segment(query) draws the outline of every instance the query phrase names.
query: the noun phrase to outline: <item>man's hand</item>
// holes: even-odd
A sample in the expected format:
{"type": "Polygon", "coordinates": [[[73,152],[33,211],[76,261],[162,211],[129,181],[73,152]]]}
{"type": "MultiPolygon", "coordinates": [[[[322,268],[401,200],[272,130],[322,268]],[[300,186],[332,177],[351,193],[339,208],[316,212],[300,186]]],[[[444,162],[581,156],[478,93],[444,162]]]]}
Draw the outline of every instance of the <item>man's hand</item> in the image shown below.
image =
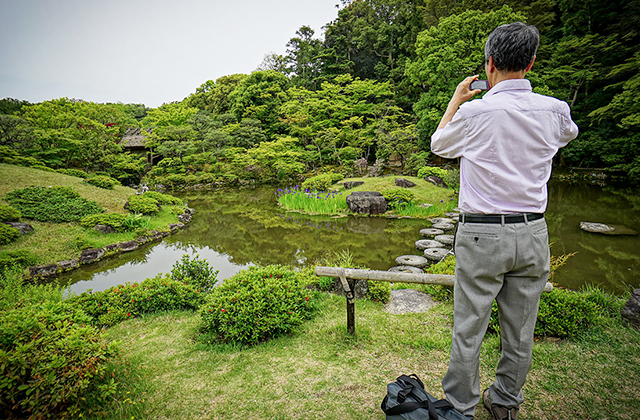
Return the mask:
{"type": "Polygon", "coordinates": [[[470,86],[471,82],[478,79],[479,75],[474,75],[466,78],[458,85],[439,124],[437,129],[443,128],[452,120],[460,105],[470,99],[476,94],[482,91],[478,89],[474,90],[470,90],[470,86]]]}

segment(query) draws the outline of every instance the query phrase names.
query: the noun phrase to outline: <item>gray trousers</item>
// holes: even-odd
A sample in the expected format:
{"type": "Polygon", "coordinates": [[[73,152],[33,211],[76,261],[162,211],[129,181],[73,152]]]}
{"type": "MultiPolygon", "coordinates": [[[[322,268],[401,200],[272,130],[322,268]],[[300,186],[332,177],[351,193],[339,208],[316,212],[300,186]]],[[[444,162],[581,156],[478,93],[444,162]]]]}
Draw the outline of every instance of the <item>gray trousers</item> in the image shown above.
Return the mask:
{"type": "Polygon", "coordinates": [[[479,371],[479,358],[482,341],[488,325],[493,301],[498,302],[502,351],[497,368],[495,381],[490,388],[492,402],[509,408],[518,407],[524,400],[522,388],[531,365],[534,329],[541,295],[549,275],[550,254],[546,221],[542,218],[533,222],[508,224],[460,223],[455,238],[456,268],[454,294],[454,317],[453,336],[449,367],[442,384],[446,399],[465,415],[473,415],[480,398],[479,371]]]}

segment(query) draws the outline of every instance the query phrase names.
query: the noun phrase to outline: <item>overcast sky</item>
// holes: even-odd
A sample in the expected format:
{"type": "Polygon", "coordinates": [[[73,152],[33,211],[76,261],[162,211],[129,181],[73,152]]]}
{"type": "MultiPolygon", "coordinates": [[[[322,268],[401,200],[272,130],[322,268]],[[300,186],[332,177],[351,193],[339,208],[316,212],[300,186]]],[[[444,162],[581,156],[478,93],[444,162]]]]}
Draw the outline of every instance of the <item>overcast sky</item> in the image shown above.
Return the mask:
{"type": "Polygon", "coordinates": [[[10,97],[35,103],[50,99],[65,97],[97,102],[143,103],[150,107],[185,98],[205,81],[236,73],[250,73],[262,63],[265,53],[285,54],[287,42],[301,26],[306,25],[314,29],[316,38],[322,38],[322,27],[337,17],[339,0],[120,0],[0,0],[0,98],[10,97]]]}

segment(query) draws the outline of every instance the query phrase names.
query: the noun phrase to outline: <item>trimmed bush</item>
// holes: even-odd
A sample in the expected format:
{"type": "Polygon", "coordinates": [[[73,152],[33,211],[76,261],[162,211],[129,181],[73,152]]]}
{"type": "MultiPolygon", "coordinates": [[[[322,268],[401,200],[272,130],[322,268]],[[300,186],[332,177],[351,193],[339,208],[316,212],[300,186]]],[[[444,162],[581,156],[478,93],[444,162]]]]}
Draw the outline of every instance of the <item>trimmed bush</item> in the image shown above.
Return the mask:
{"type": "Polygon", "coordinates": [[[10,226],[0,222],[0,245],[4,245],[14,241],[20,237],[20,233],[19,229],[10,226]]]}
{"type": "MultiPolygon", "coordinates": [[[[435,274],[455,275],[455,267],[456,261],[454,255],[447,255],[444,259],[436,264],[434,264],[425,270],[426,273],[435,274]]],[[[437,301],[449,301],[453,299],[453,287],[441,285],[424,285],[422,289],[437,301]]]]}
{"type": "Polygon", "coordinates": [[[129,216],[124,214],[116,213],[101,213],[99,214],[94,214],[83,217],[80,222],[81,225],[88,228],[91,228],[98,224],[112,227],[114,229],[119,232],[127,231],[126,221],[129,216]]]}
{"type": "Polygon", "coordinates": [[[391,295],[391,286],[389,282],[378,281],[374,281],[368,280],[368,291],[367,298],[373,301],[378,302],[385,304],[389,302],[391,295]]]}
{"type": "Polygon", "coordinates": [[[448,175],[448,171],[444,169],[437,167],[426,166],[419,169],[418,174],[417,176],[420,178],[424,178],[430,176],[436,176],[442,179],[443,179],[448,175]]]}
{"type": "Polygon", "coordinates": [[[402,206],[413,202],[415,195],[412,191],[404,188],[394,188],[382,192],[383,196],[387,202],[389,209],[396,209],[402,206]]]}
{"type": "Polygon", "coordinates": [[[312,303],[310,294],[300,276],[287,268],[276,265],[262,267],[251,267],[238,273],[225,281],[208,295],[205,303],[200,310],[201,318],[200,332],[213,339],[225,342],[249,345],[256,344],[291,332],[312,314],[312,303]]]}
{"type": "Polygon", "coordinates": [[[159,205],[173,205],[180,206],[184,203],[182,200],[176,197],[167,194],[163,194],[155,191],[148,191],[141,195],[144,197],[150,197],[158,201],[159,205]]]}
{"type": "Polygon", "coordinates": [[[20,212],[14,208],[8,205],[0,204],[0,222],[14,222],[19,220],[21,216],[20,212]]]}
{"type": "Polygon", "coordinates": [[[64,169],[57,169],[56,172],[75,177],[82,178],[84,178],[83,179],[87,177],[87,173],[81,170],[75,169],[68,169],[62,168],[64,169]]]}
{"type": "Polygon", "coordinates": [[[327,191],[333,184],[345,178],[342,174],[334,173],[325,173],[309,178],[302,183],[301,187],[303,190],[305,189],[321,191],[327,191]]]}
{"type": "Polygon", "coordinates": [[[38,261],[38,256],[30,251],[24,250],[16,250],[14,251],[4,251],[0,252],[0,271],[5,270],[14,266],[20,268],[24,268],[36,265],[38,261]]]}
{"type": "Polygon", "coordinates": [[[129,211],[133,213],[150,214],[154,214],[160,211],[161,207],[157,200],[151,197],[146,196],[142,195],[133,195],[128,198],[128,204],[125,208],[129,211]]]}
{"type": "Polygon", "coordinates": [[[170,274],[172,279],[179,282],[190,284],[205,292],[211,291],[214,287],[217,281],[216,275],[220,272],[212,268],[206,260],[200,260],[197,253],[192,260],[188,254],[184,254],[179,261],[174,264],[170,274]]]}
{"type": "Polygon", "coordinates": [[[98,175],[86,179],[87,183],[94,186],[105,189],[113,189],[115,185],[120,185],[119,181],[115,179],[108,176],[98,175]]]}
{"type": "Polygon", "coordinates": [[[63,222],[78,221],[86,215],[100,213],[103,211],[97,203],[83,198],[70,187],[58,187],[49,188],[39,187],[30,187],[9,192],[6,196],[6,200],[21,212],[22,217],[47,222],[63,222]]]}
{"type": "Polygon", "coordinates": [[[95,395],[102,400],[115,391],[116,384],[113,380],[105,386],[102,377],[106,369],[106,365],[118,352],[117,346],[106,341],[99,330],[87,325],[91,319],[82,311],[65,302],[44,301],[46,302],[8,309],[0,312],[0,398],[0,407],[11,417],[48,418],[64,418],[77,414],[87,395],[95,395]]]}

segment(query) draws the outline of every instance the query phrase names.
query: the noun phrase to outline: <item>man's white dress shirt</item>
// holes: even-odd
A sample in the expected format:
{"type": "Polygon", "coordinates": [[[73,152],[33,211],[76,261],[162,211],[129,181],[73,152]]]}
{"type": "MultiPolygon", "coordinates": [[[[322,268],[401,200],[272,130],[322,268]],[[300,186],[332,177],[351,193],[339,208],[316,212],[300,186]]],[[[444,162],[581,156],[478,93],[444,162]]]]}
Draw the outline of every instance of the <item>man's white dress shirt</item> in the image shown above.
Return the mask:
{"type": "Polygon", "coordinates": [[[436,130],[431,139],[431,148],[434,153],[445,158],[460,158],[460,184],[459,207],[463,213],[499,214],[522,213],[544,213],[547,205],[547,183],[550,177],[552,159],[558,150],[578,135],[578,126],[571,120],[570,109],[567,103],[554,98],[533,93],[529,81],[525,79],[509,79],[498,83],[481,98],[462,104],[450,122],[444,128],[436,130]]]}

